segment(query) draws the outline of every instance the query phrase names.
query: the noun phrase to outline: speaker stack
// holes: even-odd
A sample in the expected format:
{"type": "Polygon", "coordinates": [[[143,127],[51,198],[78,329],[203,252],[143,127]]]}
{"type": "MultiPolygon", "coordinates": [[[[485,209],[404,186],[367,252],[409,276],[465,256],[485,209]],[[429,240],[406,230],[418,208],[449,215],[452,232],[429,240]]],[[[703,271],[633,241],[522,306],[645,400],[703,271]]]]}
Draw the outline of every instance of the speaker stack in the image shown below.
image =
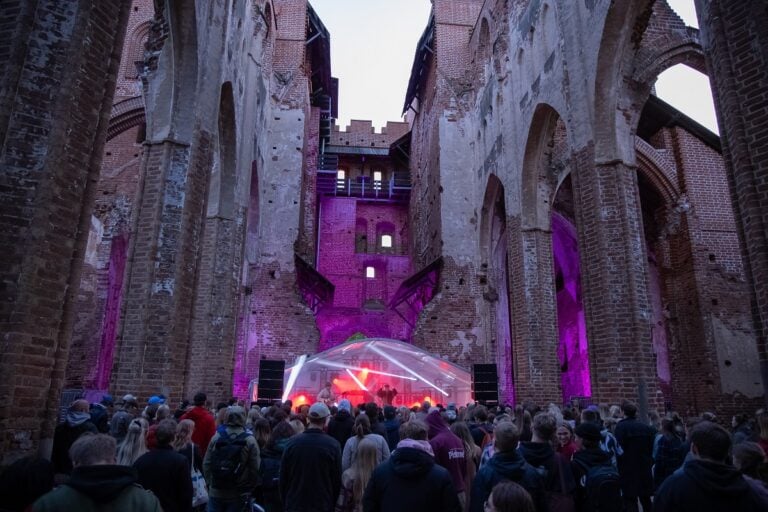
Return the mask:
{"type": "Polygon", "coordinates": [[[270,405],[282,399],[284,374],[285,368],[285,361],[281,360],[270,360],[262,359],[259,363],[259,370],[257,394],[257,404],[262,407],[270,405]]]}
{"type": "Polygon", "coordinates": [[[474,364],[472,372],[472,391],[474,400],[486,406],[493,406],[498,405],[498,381],[497,368],[496,364],[474,364]]]}

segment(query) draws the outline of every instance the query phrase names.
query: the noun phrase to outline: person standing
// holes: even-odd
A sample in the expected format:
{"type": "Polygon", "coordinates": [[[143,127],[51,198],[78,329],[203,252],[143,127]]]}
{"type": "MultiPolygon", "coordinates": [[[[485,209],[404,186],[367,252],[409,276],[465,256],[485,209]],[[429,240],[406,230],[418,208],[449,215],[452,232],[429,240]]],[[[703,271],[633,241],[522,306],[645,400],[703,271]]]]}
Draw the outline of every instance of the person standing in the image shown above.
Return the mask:
{"type": "Polygon", "coordinates": [[[351,414],[351,405],[350,401],[346,399],[339,401],[337,414],[331,418],[328,424],[327,433],[339,442],[340,446],[344,446],[347,440],[352,436],[355,420],[351,414]]]}
{"type": "Polygon", "coordinates": [[[246,420],[246,410],[239,406],[228,407],[225,423],[213,437],[203,460],[204,477],[209,487],[208,512],[241,511],[251,503],[251,496],[259,481],[260,454],[257,442],[253,435],[244,428],[246,420]]]}
{"type": "Polygon", "coordinates": [[[402,424],[400,432],[401,440],[390,458],[375,469],[363,496],[363,509],[367,512],[395,512],[408,511],[431,512],[460,512],[462,509],[448,471],[435,463],[432,449],[427,439],[427,425],[418,419],[402,424]]]}
{"type": "Polygon", "coordinates": [[[279,485],[280,493],[285,512],[325,512],[333,510],[341,488],[341,448],[338,441],[323,431],[329,420],[330,410],[323,402],[317,402],[311,406],[308,415],[309,426],[304,432],[291,438],[284,451],[280,468],[279,485]]]}
{"type": "MultiPolygon", "coordinates": [[[[68,409],[66,414],[65,421],[56,426],[54,434],[52,453],[52,459],[55,473],[59,475],[69,475],[72,471],[73,465],[69,455],[70,448],[81,435],[86,432],[97,434],[97,428],[92,422],[89,410],[90,406],[88,402],[82,398],[73,402],[68,409]]],[[[62,476],[58,476],[57,479],[62,480],[62,476]]]]}
{"type": "Polygon", "coordinates": [[[691,458],[677,471],[667,478],[656,493],[654,504],[654,512],[724,512],[728,511],[751,512],[764,511],[757,496],[738,470],[726,462],[731,448],[731,436],[725,429],[709,421],[702,421],[695,426],[690,433],[690,450],[691,458]]]}
{"type": "Polygon", "coordinates": [[[176,432],[176,421],[169,419],[164,419],[158,425],[155,433],[156,445],[154,450],[147,452],[137,459],[133,466],[138,476],[138,483],[146,489],[151,490],[159,499],[164,512],[185,512],[191,509],[193,493],[189,462],[185,456],[176,452],[172,445],[176,432]]]}
{"type": "Polygon", "coordinates": [[[436,463],[448,470],[462,508],[466,506],[466,477],[467,470],[465,449],[463,441],[451,431],[439,411],[436,409],[428,414],[426,422],[428,426],[429,442],[433,451],[436,463]]]}
{"type": "Polygon", "coordinates": [[[518,483],[530,493],[538,512],[548,511],[546,501],[544,480],[535,469],[523,459],[517,449],[520,438],[520,433],[514,423],[506,421],[496,425],[494,432],[494,439],[495,453],[487,463],[481,467],[475,478],[471,492],[470,512],[483,512],[485,502],[495,485],[504,480],[508,480],[518,483]]]}
{"type": "Polygon", "coordinates": [[[653,447],[657,430],[647,424],[637,420],[637,406],[629,401],[624,401],[621,406],[625,418],[618,423],[615,430],[615,437],[622,451],[617,458],[617,464],[620,480],[620,484],[626,511],[633,512],[638,510],[637,503],[639,499],[644,512],[652,510],[651,497],[654,491],[654,486],[652,469],[653,465],[653,447]]]}
{"type": "Polygon", "coordinates": [[[32,506],[32,512],[58,512],[81,511],[111,512],[116,511],[163,512],[157,497],[137,484],[135,474],[132,468],[115,464],[116,441],[111,436],[104,434],[88,434],[79,438],[72,444],[70,451],[73,467],[72,476],[67,482],[41,497],[32,506]]]}
{"type": "Polygon", "coordinates": [[[332,390],[332,382],[326,382],[325,386],[319,393],[317,397],[317,401],[323,403],[328,407],[334,404],[336,400],[336,396],[332,390]]]}
{"type": "Polygon", "coordinates": [[[193,398],[194,407],[181,416],[180,420],[191,419],[195,424],[192,440],[196,445],[200,447],[202,457],[204,457],[210,442],[216,432],[216,423],[211,412],[205,408],[207,398],[206,394],[202,392],[198,392],[193,398]]]}
{"type": "Polygon", "coordinates": [[[377,391],[377,395],[382,401],[382,406],[393,405],[394,398],[399,392],[394,388],[390,388],[390,384],[384,384],[382,388],[377,391]]]}

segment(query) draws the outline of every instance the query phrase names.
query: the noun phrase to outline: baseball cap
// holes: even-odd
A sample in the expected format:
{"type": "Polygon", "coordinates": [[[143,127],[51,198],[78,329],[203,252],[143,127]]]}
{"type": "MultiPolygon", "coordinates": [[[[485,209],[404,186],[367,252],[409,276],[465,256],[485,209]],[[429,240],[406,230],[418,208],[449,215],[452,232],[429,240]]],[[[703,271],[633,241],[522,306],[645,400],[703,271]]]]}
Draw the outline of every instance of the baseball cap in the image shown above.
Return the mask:
{"type": "Polygon", "coordinates": [[[317,402],[310,407],[309,413],[309,417],[315,419],[320,419],[328,417],[330,415],[330,411],[328,407],[323,403],[317,402]]]}

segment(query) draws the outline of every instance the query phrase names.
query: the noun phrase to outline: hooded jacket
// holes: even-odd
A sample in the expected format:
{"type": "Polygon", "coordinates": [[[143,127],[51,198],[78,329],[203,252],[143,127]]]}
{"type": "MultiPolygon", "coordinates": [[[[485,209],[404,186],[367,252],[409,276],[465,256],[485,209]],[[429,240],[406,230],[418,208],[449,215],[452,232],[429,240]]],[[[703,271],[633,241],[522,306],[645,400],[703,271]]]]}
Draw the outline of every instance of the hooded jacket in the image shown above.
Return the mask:
{"type": "Polygon", "coordinates": [[[448,427],[439,412],[436,411],[427,415],[426,422],[429,428],[429,442],[432,447],[435,458],[435,462],[448,470],[457,493],[465,491],[466,464],[464,444],[448,427]]]}
{"type": "MultiPolygon", "coordinates": [[[[213,476],[211,472],[211,463],[213,454],[216,449],[216,444],[223,434],[217,432],[212,439],[203,461],[203,470],[206,481],[209,486],[209,495],[216,498],[233,499],[243,494],[252,492],[258,483],[259,479],[260,453],[257,441],[253,435],[247,435],[246,443],[241,453],[241,463],[247,468],[242,472],[235,489],[218,489],[213,484],[213,476]]],[[[224,430],[231,439],[245,432],[246,413],[242,407],[232,407],[228,412],[224,430]]]]}
{"type": "Polygon", "coordinates": [[[494,486],[501,481],[510,480],[519,484],[530,493],[537,511],[542,512],[547,510],[546,506],[545,485],[543,479],[539,474],[517,451],[497,452],[486,465],[479,470],[472,485],[470,507],[470,512],[483,512],[484,503],[488,498],[494,486]]]}
{"type": "Polygon", "coordinates": [[[72,471],[72,463],[69,457],[69,450],[74,442],[85,432],[98,433],[96,426],[90,420],[90,413],[75,411],[70,408],[64,422],[56,426],[54,434],[52,453],[52,461],[55,472],[70,474],[72,471]]]}
{"type": "Polygon", "coordinates": [[[422,512],[460,512],[461,508],[456,490],[446,469],[435,464],[434,459],[425,450],[409,447],[398,447],[389,459],[374,470],[363,497],[363,507],[366,512],[399,512],[412,510],[422,512]]]}
{"type": "Polygon", "coordinates": [[[339,446],[343,447],[347,441],[352,435],[355,420],[347,409],[339,408],[337,413],[329,422],[326,432],[339,442],[339,446]]]}
{"type": "Polygon", "coordinates": [[[105,511],[124,512],[161,512],[160,502],[151,492],[144,489],[136,483],[136,475],[132,468],[126,466],[110,465],[98,465],[96,466],[83,466],[74,469],[68,482],[38,499],[32,507],[33,512],[52,512],[77,510],[79,512],[105,511]]]}
{"type": "Polygon", "coordinates": [[[729,512],[733,511],[746,512],[765,510],[759,503],[758,498],[742,475],[733,467],[707,460],[695,459],[685,463],[683,467],[667,478],[656,493],[653,509],[657,512],[729,512]]]}
{"type": "Polygon", "coordinates": [[[576,485],[570,467],[570,462],[565,460],[560,454],[556,454],[550,443],[532,442],[521,442],[519,446],[518,451],[527,462],[536,469],[539,474],[544,478],[545,491],[563,494],[571,494],[575,491],[576,485]]]}

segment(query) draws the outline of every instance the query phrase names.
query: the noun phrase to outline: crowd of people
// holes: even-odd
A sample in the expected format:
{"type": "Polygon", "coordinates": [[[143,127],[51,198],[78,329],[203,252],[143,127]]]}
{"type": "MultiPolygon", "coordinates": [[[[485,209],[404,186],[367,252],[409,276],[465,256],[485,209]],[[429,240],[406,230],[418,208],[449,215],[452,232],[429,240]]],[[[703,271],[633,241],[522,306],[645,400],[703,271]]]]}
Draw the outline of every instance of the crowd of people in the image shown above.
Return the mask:
{"type": "Polygon", "coordinates": [[[95,405],[79,399],[70,405],[63,422],[56,427],[51,460],[30,457],[17,461],[0,474],[0,510],[25,511],[229,511],[263,510],[270,511],[378,512],[429,511],[467,512],[492,511],[552,512],[571,511],[768,511],[768,412],[734,417],[728,431],[710,413],[684,421],[676,414],[640,416],[636,405],[629,401],[610,407],[546,406],[488,407],[479,404],[394,407],[391,396],[383,408],[372,402],[354,406],[347,400],[323,401],[294,408],[290,401],[268,407],[245,407],[234,398],[211,409],[204,392],[172,409],[163,395],[155,395],[141,405],[134,395],[126,395],[116,406],[108,395],[95,405]]]}

